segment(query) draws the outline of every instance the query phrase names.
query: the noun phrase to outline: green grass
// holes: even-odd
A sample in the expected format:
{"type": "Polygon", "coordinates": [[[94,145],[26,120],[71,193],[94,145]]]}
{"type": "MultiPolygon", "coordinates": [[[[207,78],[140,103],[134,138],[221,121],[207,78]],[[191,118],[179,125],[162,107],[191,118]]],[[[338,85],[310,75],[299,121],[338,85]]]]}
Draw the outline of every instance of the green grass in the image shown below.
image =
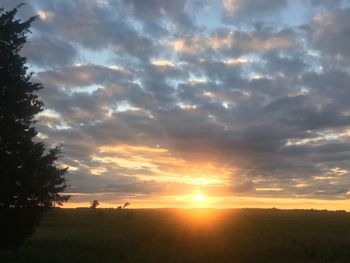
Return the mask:
{"type": "Polygon", "coordinates": [[[73,263],[81,262],[88,263],[99,262],[103,263],[134,262],[241,262],[350,262],[350,214],[345,213],[310,211],[252,210],[248,209],[238,210],[183,210],[179,209],[139,210],[99,210],[95,212],[82,209],[58,209],[47,214],[43,219],[40,226],[31,239],[31,243],[24,246],[14,255],[7,251],[0,251],[0,262],[73,263]]]}

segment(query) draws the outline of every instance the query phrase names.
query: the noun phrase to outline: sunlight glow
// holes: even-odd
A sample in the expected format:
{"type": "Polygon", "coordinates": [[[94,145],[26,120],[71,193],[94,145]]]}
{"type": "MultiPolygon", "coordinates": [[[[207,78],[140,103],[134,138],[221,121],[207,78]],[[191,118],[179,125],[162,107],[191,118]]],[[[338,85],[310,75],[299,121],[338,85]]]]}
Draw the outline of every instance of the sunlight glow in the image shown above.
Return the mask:
{"type": "Polygon", "coordinates": [[[53,17],[53,13],[52,12],[48,12],[43,10],[39,10],[38,9],[37,14],[40,18],[41,20],[45,21],[51,19],[53,17]]]}
{"type": "Polygon", "coordinates": [[[150,62],[155,66],[164,67],[173,67],[175,66],[171,61],[167,60],[154,60],[150,62]]]}
{"type": "Polygon", "coordinates": [[[203,202],[204,200],[204,196],[200,194],[196,194],[194,197],[194,200],[198,202],[203,202]]]}

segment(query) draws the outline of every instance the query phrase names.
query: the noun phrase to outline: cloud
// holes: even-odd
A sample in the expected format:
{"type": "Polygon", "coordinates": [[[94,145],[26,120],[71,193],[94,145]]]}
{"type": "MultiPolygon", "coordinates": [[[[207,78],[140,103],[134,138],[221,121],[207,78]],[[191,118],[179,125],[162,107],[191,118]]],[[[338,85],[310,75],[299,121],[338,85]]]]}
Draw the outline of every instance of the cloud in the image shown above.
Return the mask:
{"type": "Polygon", "coordinates": [[[335,0],[331,2],[330,2],[326,0],[306,0],[308,1],[303,1],[304,4],[308,4],[314,7],[321,7],[329,9],[335,8],[339,8],[339,7],[342,3],[346,1],[339,0],[335,0]]]}
{"type": "Polygon", "coordinates": [[[350,49],[347,44],[350,40],[349,32],[350,28],[349,23],[350,8],[344,8],[346,9],[325,10],[315,16],[313,21],[310,26],[308,31],[310,39],[310,43],[312,47],[318,50],[323,54],[327,56],[331,56],[333,58],[337,61],[342,62],[349,63],[350,49]]]}
{"type": "Polygon", "coordinates": [[[284,8],[288,5],[288,0],[269,0],[265,1],[253,0],[223,0],[223,5],[225,9],[230,17],[234,17],[236,19],[246,19],[246,17],[255,17],[263,15],[271,14],[284,8]]]}
{"type": "Polygon", "coordinates": [[[31,43],[24,51],[32,66],[40,67],[33,78],[46,86],[40,93],[47,110],[39,117],[38,128],[41,138],[49,144],[63,143],[64,157],[61,162],[71,167],[71,191],[86,198],[85,194],[99,193],[107,200],[109,196],[159,196],[175,194],[185,195],[198,188],[216,196],[291,197],[328,199],[347,198],[350,150],[350,110],[348,101],[350,77],[347,69],[349,54],[347,47],[347,8],[339,5],[335,9],[324,2],[297,2],[308,12],[315,15],[313,21],[299,19],[296,23],[281,22],[279,13],[288,16],[291,1],[227,1],[217,4],[208,12],[206,3],[194,1],[49,1],[35,0],[33,6],[42,19],[35,23],[31,43]],[[247,19],[252,17],[256,20],[270,20],[260,23],[247,19]],[[226,18],[237,22],[228,26],[226,18]]]}
{"type": "Polygon", "coordinates": [[[214,57],[224,53],[227,56],[238,56],[258,53],[258,54],[271,51],[290,50],[298,46],[298,41],[293,30],[286,29],[280,30],[272,30],[269,28],[255,28],[255,30],[247,32],[248,31],[226,31],[216,32],[210,35],[204,36],[191,36],[181,39],[177,39],[171,42],[170,45],[176,53],[195,56],[200,54],[207,57],[210,55],[214,57]]]}
{"type": "Polygon", "coordinates": [[[27,19],[35,15],[35,10],[33,6],[29,2],[20,0],[2,0],[1,3],[1,7],[4,8],[5,11],[9,11],[20,5],[24,3],[24,5],[19,9],[18,10],[18,16],[24,19],[27,19]]]}
{"type": "Polygon", "coordinates": [[[139,32],[129,23],[121,5],[118,5],[113,8],[108,3],[102,4],[98,1],[87,1],[83,0],[75,1],[58,1],[54,0],[49,2],[41,1],[36,1],[37,10],[40,20],[33,25],[40,33],[68,39],[70,41],[92,50],[109,49],[111,52],[130,56],[136,59],[148,59],[148,57],[153,51],[153,41],[139,32]]]}
{"type": "Polygon", "coordinates": [[[41,81],[47,85],[52,86],[56,86],[62,88],[66,88],[70,89],[74,87],[80,87],[98,84],[104,85],[110,83],[122,82],[130,78],[130,72],[126,69],[121,68],[117,67],[111,67],[99,65],[88,64],[84,65],[80,65],[64,67],[56,70],[42,71],[37,76],[41,81]]]}
{"type": "MultiPolygon", "coordinates": [[[[167,35],[174,29],[184,32],[190,29],[195,28],[193,21],[192,22],[191,5],[186,1],[180,0],[176,1],[166,0],[162,1],[156,0],[151,0],[139,1],[135,0],[129,1],[123,1],[122,2],[130,11],[130,15],[134,18],[141,22],[144,30],[149,33],[155,36],[167,35]]],[[[120,6],[116,5],[117,9],[120,6]]]]}
{"type": "Polygon", "coordinates": [[[43,38],[35,38],[31,39],[29,43],[25,45],[22,50],[22,54],[30,60],[29,63],[43,68],[50,68],[70,65],[74,63],[74,62],[77,57],[77,52],[75,48],[70,44],[55,38],[41,37],[43,38]],[[42,55],[44,52],[45,56],[42,55]]]}
{"type": "Polygon", "coordinates": [[[283,74],[287,75],[300,74],[305,70],[308,65],[307,61],[303,61],[301,54],[289,52],[277,52],[271,51],[273,52],[268,52],[261,57],[266,62],[261,65],[258,65],[258,70],[266,74],[283,74]]]}
{"type": "MultiPolygon", "coordinates": [[[[265,20],[271,20],[272,16],[278,17],[280,20],[284,12],[290,12],[289,8],[292,6],[299,6],[296,10],[301,11],[300,7],[307,9],[312,9],[311,12],[322,10],[327,10],[339,8],[342,4],[342,0],[329,1],[325,0],[306,0],[301,1],[289,0],[267,0],[263,1],[255,0],[222,0],[223,7],[226,13],[224,19],[227,22],[233,22],[240,23],[242,22],[247,24],[251,23],[255,21],[265,20]]],[[[294,14],[289,14],[290,16],[294,14]]]]}

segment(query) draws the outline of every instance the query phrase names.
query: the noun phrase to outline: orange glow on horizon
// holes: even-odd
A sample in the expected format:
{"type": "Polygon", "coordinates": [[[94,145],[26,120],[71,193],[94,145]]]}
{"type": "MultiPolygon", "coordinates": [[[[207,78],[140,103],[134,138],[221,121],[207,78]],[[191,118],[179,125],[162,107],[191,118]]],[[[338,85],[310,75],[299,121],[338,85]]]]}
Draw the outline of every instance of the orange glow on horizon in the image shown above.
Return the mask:
{"type": "Polygon", "coordinates": [[[75,195],[72,196],[70,202],[64,203],[63,208],[89,207],[92,199],[98,199],[100,203],[100,208],[115,208],[128,200],[132,205],[127,209],[150,208],[183,208],[187,209],[194,208],[215,208],[219,209],[238,208],[272,208],[274,207],[280,209],[317,209],[321,210],[325,209],[332,210],[345,210],[350,211],[350,204],[349,200],[325,200],[301,198],[276,198],[232,196],[204,196],[205,202],[195,201],[195,195],[157,196],[149,197],[119,198],[115,197],[105,198],[100,198],[93,194],[85,194],[83,198],[87,201],[77,201],[75,195]]]}
{"type": "MultiPolygon", "coordinates": [[[[140,146],[121,144],[99,147],[97,152],[93,153],[92,160],[98,160],[101,165],[89,168],[91,174],[97,176],[104,176],[109,179],[113,179],[113,175],[105,174],[107,169],[115,168],[121,170],[125,168],[134,172],[130,175],[125,173],[125,178],[132,177],[136,179],[130,183],[138,186],[134,193],[126,196],[125,193],[114,192],[112,187],[111,192],[95,193],[73,193],[70,202],[64,204],[64,208],[88,207],[91,200],[97,199],[101,203],[100,208],[115,208],[127,201],[131,203],[130,208],[214,208],[222,209],[231,208],[270,208],[275,207],[281,209],[307,209],[350,210],[350,202],[346,200],[326,200],[307,198],[295,198],[283,197],[283,189],[276,186],[266,187],[256,187],[254,192],[244,192],[233,189],[232,184],[242,182],[239,166],[234,168],[225,164],[212,152],[208,154],[199,152],[198,155],[184,155],[163,145],[158,145],[155,141],[154,146],[144,145],[140,146]],[[280,197],[267,197],[266,192],[273,192],[280,197]],[[144,189],[149,186],[153,190],[145,194],[144,189]]],[[[335,167],[332,171],[340,174],[346,173],[341,168],[335,167]]],[[[115,176],[123,177],[123,173],[115,176]]]]}

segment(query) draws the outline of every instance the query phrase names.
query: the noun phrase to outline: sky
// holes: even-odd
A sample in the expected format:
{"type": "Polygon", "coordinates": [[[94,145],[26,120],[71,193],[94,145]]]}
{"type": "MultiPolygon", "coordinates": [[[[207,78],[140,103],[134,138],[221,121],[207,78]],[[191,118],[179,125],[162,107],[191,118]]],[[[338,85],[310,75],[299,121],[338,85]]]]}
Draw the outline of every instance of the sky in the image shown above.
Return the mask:
{"type": "MultiPolygon", "coordinates": [[[[98,199],[103,207],[115,207],[127,201],[131,202],[131,207],[268,207],[287,208],[350,209],[350,1],[331,0],[93,0],[30,0],[19,11],[19,18],[26,19],[34,14],[39,17],[32,25],[29,41],[22,49],[23,56],[27,57],[29,70],[34,72],[33,81],[41,82],[45,88],[38,94],[45,104],[45,109],[37,118],[38,139],[50,146],[62,143],[62,156],[58,165],[69,168],[67,193],[72,197],[65,207],[87,206],[92,199],[98,199]]],[[[7,11],[23,0],[0,0],[7,11]]]]}

